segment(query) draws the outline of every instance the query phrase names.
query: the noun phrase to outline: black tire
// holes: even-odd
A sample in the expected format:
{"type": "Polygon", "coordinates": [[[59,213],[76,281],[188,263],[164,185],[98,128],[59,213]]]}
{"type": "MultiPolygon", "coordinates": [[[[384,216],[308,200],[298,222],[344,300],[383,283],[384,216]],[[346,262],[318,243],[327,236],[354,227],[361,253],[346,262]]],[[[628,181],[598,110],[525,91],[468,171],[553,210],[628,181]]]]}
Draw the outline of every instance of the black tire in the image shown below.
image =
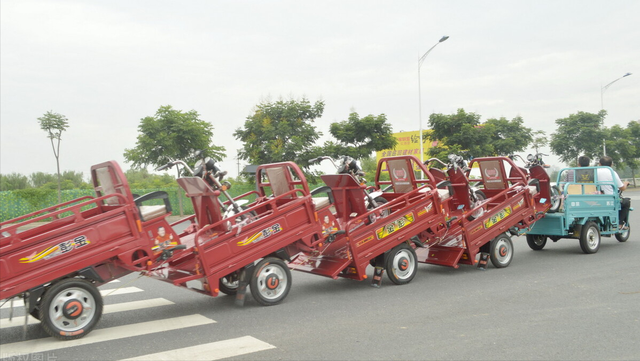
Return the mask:
{"type": "MultiPolygon", "coordinates": [[[[373,200],[378,204],[378,208],[379,207],[389,202],[384,198],[382,197],[377,197],[373,200]]],[[[381,216],[379,217],[385,217],[389,215],[390,214],[389,209],[387,209],[379,215],[381,216]]],[[[372,208],[374,207],[369,207],[372,208]]]]}
{"type": "Polygon", "coordinates": [[[417,272],[417,258],[414,249],[405,243],[402,243],[391,250],[387,256],[385,268],[387,272],[388,277],[394,284],[401,285],[409,283],[415,276],[417,272]]]}
{"type": "Polygon", "coordinates": [[[527,243],[532,250],[537,250],[535,251],[541,250],[545,247],[547,240],[547,236],[543,235],[533,235],[527,234],[526,237],[527,243]]]}
{"type": "Polygon", "coordinates": [[[560,191],[558,187],[554,185],[555,186],[551,186],[550,191],[550,202],[551,206],[547,212],[550,213],[555,213],[559,211],[561,207],[562,203],[562,197],[560,191]]]}
{"type": "Polygon", "coordinates": [[[580,246],[583,252],[587,254],[592,254],[597,252],[600,246],[601,240],[599,228],[597,224],[593,221],[589,221],[581,228],[580,239],[580,246]]]}
{"type": "Polygon", "coordinates": [[[91,283],[83,279],[75,278],[69,278],[55,283],[45,292],[40,306],[39,315],[43,329],[51,336],[63,340],[78,339],[88,334],[97,324],[101,317],[103,309],[103,302],[102,297],[97,288],[91,283]]]}
{"type": "Polygon", "coordinates": [[[239,273],[240,272],[236,271],[224,277],[219,280],[219,291],[227,295],[236,295],[239,285],[239,273]]]}
{"type": "Polygon", "coordinates": [[[628,228],[624,231],[615,234],[616,239],[620,242],[626,242],[628,239],[630,235],[630,226],[628,223],[627,226],[628,228]]]}
{"type": "Polygon", "coordinates": [[[511,262],[513,258],[514,251],[512,242],[511,237],[504,233],[503,233],[491,241],[490,246],[490,258],[493,265],[497,268],[504,268],[508,266],[511,262]]]}
{"type": "Polygon", "coordinates": [[[40,320],[40,312],[39,307],[35,307],[30,313],[31,316],[38,320],[40,320]]]}
{"type": "Polygon", "coordinates": [[[255,271],[251,279],[250,285],[251,293],[254,299],[259,303],[266,306],[271,306],[280,303],[287,295],[291,287],[291,274],[289,269],[283,261],[277,258],[269,257],[260,261],[255,268],[255,271]]]}
{"type": "MultiPolygon", "coordinates": [[[[470,208],[473,209],[479,203],[487,199],[486,195],[480,190],[473,190],[473,196],[472,194],[471,204],[470,208]]],[[[479,209],[473,212],[468,218],[469,221],[476,219],[480,217],[484,214],[484,210],[483,208],[479,208],[479,209]]]]}
{"type": "Polygon", "coordinates": [[[485,194],[480,190],[474,190],[473,193],[474,197],[476,202],[480,202],[486,200],[487,198],[485,194]]]}

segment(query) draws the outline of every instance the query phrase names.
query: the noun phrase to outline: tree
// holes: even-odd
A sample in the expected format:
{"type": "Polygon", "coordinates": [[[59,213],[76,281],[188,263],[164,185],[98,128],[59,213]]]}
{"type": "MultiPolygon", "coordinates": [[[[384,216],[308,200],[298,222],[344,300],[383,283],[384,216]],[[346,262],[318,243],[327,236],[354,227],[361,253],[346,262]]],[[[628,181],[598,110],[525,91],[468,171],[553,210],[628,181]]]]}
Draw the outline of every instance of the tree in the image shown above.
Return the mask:
{"type": "Polygon", "coordinates": [[[209,123],[200,119],[198,113],[194,110],[184,112],[174,109],[170,106],[161,106],[154,116],[148,116],[142,119],[138,127],[139,133],[135,147],[131,149],[125,149],[124,156],[125,160],[132,163],[132,168],[143,168],[149,166],[157,167],[165,164],[171,160],[182,160],[190,164],[194,163],[196,159],[192,153],[196,150],[203,150],[205,154],[215,160],[219,161],[223,159],[225,148],[221,146],[212,145],[213,126],[209,123]]]}
{"type": "Polygon", "coordinates": [[[29,180],[32,186],[36,188],[39,188],[43,186],[48,183],[52,183],[56,182],[56,178],[54,175],[42,172],[36,172],[29,175],[29,180]]]}
{"type": "Polygon", "coordinates": [[[308,160],[321,154],[321,149],[314,145],[322,134],[318,132],[313,124],[314,120],[321,117],[325,106],[324,101],[318,101],[313,105],[304,97],[301,101],[291,100],[286,101],[266,102],[257,105],[253,114],[246,118],[243,128],[238,128],[234,133],[234,137],[244,143],[242,148],[238,152],[239,158],[254,164],[262,164],[286,161],[293,161],[307,170],[309,166],[308,160]]]}
{"type": "Polygon", "coordinates": [[[61,194],[60,183],[61,179],[59,158],[60,154],[60,147],[61,135],[68,127],[68,121],[66,117],[58,113],[53,113],[52,111],[48,111],[42,117],[38,118],[41,129],[46,131],[48,134],[48,138],[50,139],[56,161],[58,181],[58,202],[61,203],[61,194]],[[53,143],[55,139],[57,142],[53,143]]]}
{"type": "Polygon", "coordinates": [[[371,156],[372,152],[387,149],[391,149],[395,147],[398,142],[392,133],[392,126],[388,123],[385,113],[378,116],[369,115],[362,118],[356,112],[352,112],[346,121],[339,122],[335,122],[330,125],[330,133],[338,142],[326,142],[324,148],[325,154],[333,157],[337,157],[346,155],[358,159],[366,158],[371,156]]]}
{"type": "Polygon", "coordinates": [[[545,135],[547,134],[543,131],[538,130],[533,132],[533,144],[532,144],[534,148],[536,153],[540,153],[539,148],[541,148],[547,145],[548,144],[548,140],[545,135]]]}
{"type": "Polygon", "coordinates": [[[0,191],[10,191],[14,190],[30,188],[29,182],[27,177],[21,174],[17,173],[10,173],[12,174],[4,175],[0,174],[0,191]]]}
{"type": "Polygon", "coordinates": [[[640,165],[640,123],[636,121],[632,121],[624,128],[616,124],[612,128],[606,129],[607,139],[606,145],[607,155],[612,158],[617,170],[623,170],[626,166],[630,168],[633,177],[635,180],[635,171],[640,165]]]}
{"type": "Polygon", "coordinates": [[[508,155],[525,149],[532,141],[532,129],[523,126],[523,120],[519,116],[511,120],[505,118],[491,119],[484,123],[480,123],[480,115],[473,113],[467,113],[462,109],[458,109],[457,113],[449,115],[437,114],[430,114],[429,124],[433,131],[424,135],[429,139],[438,141],[438,145],[433,147],[429,151],[429,156],[445,159],[448,154],[460,154],[466,158],[501,155],[508,155]]]}
{"type": "Polygon", "coordinates": [[[176,183],[175,178],[166,173],[161,175],[151,173],[146,169],[130,169],[125,172],[125,175],[129,184],[130,188],[140,189],[163,188],[175,187],[176,183]]]}
{"type": "Polygon", "coordinates": [[[556,132],[551,134],[550,148],[554,154],[558,155],[561,161],[569,163],[581,155],[585,155],[594,158],[601,154],[602,141],[605,133],[602,128],[602,124],[606,115],[606,110],[601,110],[598,114],[583,112],[579,112],[568,117],[555,120],[557,127],[556,132]]]}
{"type": "Polygon", "coordinates": [[[528,145],[533,142],[532,131],[531,129],[523,126],[523,121],[522,117],[518,116],[511,120],[502,117],[498,119],[488,119],[484,124],[485,130],[491,135],[490,142],[494,149],[492,154],[488,155],[507,156],[525,150],[528,145]]]}

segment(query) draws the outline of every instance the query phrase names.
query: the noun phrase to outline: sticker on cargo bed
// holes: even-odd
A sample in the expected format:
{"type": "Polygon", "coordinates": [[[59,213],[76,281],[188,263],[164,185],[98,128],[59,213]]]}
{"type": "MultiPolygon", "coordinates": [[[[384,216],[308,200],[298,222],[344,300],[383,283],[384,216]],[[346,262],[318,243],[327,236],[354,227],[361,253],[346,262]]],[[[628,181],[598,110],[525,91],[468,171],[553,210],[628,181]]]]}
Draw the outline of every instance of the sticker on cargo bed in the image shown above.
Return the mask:
{"type": "Polygon", "coordinates": [[[512,208],[509,206],[492,216],[484,222],[484,226],[486,230],[487,229],[493,226],[501,221],[507,217],[512,213],[512,208]]]}
{"type": "Polygon", "coordinates": [[[524,203],[524,198],[523,198],[512,208],[515,210],[521,207],[524,203]]]}
{"type": "Polygon", "coordinates": [[[393,222],[388,224],[383,227],[376,230],[376,235],[379,240],[384,238],[397,231],[413,223],[415,219],[413,213],[409,213],[402,217],[398,219],[393,222]]]}
{"type": "Polygon", "coordinates": [[[427,206],[423,208],[418,211],[418,216],[421,216],[430,212],[433,208],[433,204],[431,201],[427,206]]]}
{"type": "Polygon", "coordinates": [[[374,239],[373,235],[371,235],[356,243],[356,247],[359,247],[374,239]]]}
{"type": "Polygon", "coordinates": [[[72,240],[65,241],[53,246],[49,247],[38,253],[27,257],[21,258],[18,263],[32,263],[37,261],[50,259],[63,254],[68,253],[74,250],[85,246],[90,244],[90,241],[83,235],[77,237],[72,240]]]}
{"type": "Polygon", "coordinates": [[[279,223],[273,225],[260,231],[249,237],[243,241],[236,242],[238,246],[245,246],[250,244],[259,242],[269,237],[282,231],[282,229],[279,223]]]}

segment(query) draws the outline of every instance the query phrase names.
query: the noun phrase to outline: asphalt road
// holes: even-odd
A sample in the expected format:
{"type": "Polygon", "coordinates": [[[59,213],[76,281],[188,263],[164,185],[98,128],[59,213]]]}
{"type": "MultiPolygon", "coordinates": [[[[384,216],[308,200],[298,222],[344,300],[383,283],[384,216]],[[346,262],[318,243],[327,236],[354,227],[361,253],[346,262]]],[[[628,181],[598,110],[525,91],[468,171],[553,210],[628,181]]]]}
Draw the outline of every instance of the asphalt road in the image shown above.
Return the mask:
{"type": "Polygon", "coordinates": [[[104,296],[106,306],[142,300],[143,308],[106,313],[94,331],[79,341],[56,341],[46,337],[38,324],[27,325],[25,339],[21,326],[6,327],[9,309],[1,309],[0,356],[7,360],[117,360],[175,350],[177,354],[154,355],[149,359],[171,359],[288,360],[640,360],[640,264],[640,231],[634,231],[634,225],[640,225],[640,193],[630,192],[636,209],[631,215],[632,235],[626,243],[620,243],[614,238],[604,238],[597,254],[583,254],[577,240],[564,239],[547,245],[543,251],[530,250],[523,237],[514,237],[515,255],[510,267],[502,269],[490,268],[484,272],[466,265],[457,269],[420,264],[416,278],[409,285],[395,286],[385,277],[382,288],[372,288],[367,281],[335,280],[293,271],[293,288],[282,304],[270,307],[261,306],[249,296],[243,308],[235,306],[233,297],[223,295],[216,298],[201,295],[154,280],[131,275],[100,288],[106,290],[120,289],[133,292],[104,296]]]}

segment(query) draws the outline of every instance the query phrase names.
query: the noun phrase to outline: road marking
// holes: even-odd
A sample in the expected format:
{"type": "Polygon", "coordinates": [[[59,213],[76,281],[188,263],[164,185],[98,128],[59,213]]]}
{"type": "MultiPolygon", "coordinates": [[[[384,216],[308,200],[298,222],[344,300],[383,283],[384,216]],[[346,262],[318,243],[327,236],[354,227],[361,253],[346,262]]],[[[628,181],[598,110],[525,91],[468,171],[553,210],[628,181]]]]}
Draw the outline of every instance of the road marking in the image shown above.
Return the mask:
{"type": "Polygon", "coordinates": [[[194,361],[217,360],[275,348],[274,346],[250,336],[245,336],[238,338],[204,344],[157,353],[144,355],[124,360],[122,361],[147,360],[153,361],[174,360],[190,360],[194,361]]]}
{"type": "MultiPolygon", "coordinates": [[[[144,300],[120,303],[104,305],[103,314],[121,312],[161,306],[174,304],[174,302],[161,298],[156,298],[154,299],[144,300]]],[[[24,324],[24,316],[17,316],[9,320],[9,318],[4,318],[0,319],[0,329],[12,327],[23,326],[24,324]]],[[[27,324],[36,324],[41,321],[29,316],[27,324]]]]}
{"type": "Polygon", "coordinates": [[[62,341],[52,337],[11,343],[2,345],[2,357],[12,357],[27,354],[42,352],[71,347],[79,346],[125,338],[174,330],[184,328],[216,323],[217,322],[199,314],[185,316],[165,319],[107,328],[94,330],[89,334],[83,338],[72,340],[62,341]]]}
{"type": "MultiPolygon", "coordinates": [[[[131,293],[142,292],[143,290],[139,288],[135,287],[122,287],[124,288],[114,289],[100,290],[100,294],[104,297],[114,295],[128,294],[131,293]]],[[[13,307],[24,307],[24,303],[23,299],[15,299],[13,302],[13,307]]],[[[2,305],[1,309],[9,308],[11,303],[10,301],[7,301],[6,304],[2,305]]]]}

